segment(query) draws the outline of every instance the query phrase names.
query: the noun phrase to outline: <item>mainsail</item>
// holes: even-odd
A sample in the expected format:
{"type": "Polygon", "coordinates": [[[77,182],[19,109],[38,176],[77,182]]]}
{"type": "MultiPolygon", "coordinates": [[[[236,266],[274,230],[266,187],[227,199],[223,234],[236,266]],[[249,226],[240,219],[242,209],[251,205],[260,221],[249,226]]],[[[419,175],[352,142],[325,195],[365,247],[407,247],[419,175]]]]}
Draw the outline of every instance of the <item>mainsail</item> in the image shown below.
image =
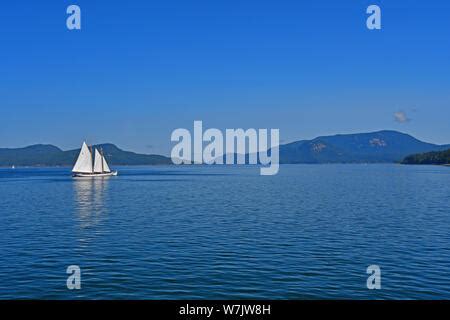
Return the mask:
{"type": "Polygon", "coordinates": [[[99,151],[96,149],[95,150],[94,170],[94,173],[102,173],[103,171],[103,158],[99,151]]]}
{"type": "Polygon", "coordinates": [[[93,171],[92,160],[92,156],[90,151],[88,147],[84,141],[80,152],[80,153],[72,171],[74,172],[83,173],[92,173],[93,171]]]}

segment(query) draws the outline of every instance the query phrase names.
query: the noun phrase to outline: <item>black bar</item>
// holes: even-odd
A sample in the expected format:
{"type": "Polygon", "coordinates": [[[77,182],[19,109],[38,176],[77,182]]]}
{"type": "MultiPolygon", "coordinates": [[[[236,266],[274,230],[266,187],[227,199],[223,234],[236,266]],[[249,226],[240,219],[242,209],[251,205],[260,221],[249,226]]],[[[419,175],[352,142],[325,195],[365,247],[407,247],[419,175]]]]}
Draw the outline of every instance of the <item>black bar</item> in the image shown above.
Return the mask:
{"type": "Polygon", "coordinates": [[[215,319],[239,319],[243,320],[288,319],[315,318],[320,315],[334,318],[339,315],[346,316],[350,315],[357,316],[361,319],[376,316],[385,317],[391,313],[387,309],[398,309],[403,316],[409,314],[413,315],[420,311],[427,310],[434,313],[440,311],[447,311],[450,306],[450,301],[405,301],[327,300],[298,301],[274,300],[181,300],[177,301],[159,300],[122,300],[114,301],[110,300],[84,301],[16,300],[12,301],[0,301],[0,307],[3,311],[9,309],[17,315],[23,312],[29,314],[35,311],[43,311],[65,317],[65,315],[86,317],[86,312],[106,312],[114,314],[115,316],[128,317],[132,314],[138,313],[149,319],[182,319],[186,320],[215,319]],[[233,313],[229,312],[233,306],[233,313]],[[228,309],[228,314],[223,310],[228,309]]]}

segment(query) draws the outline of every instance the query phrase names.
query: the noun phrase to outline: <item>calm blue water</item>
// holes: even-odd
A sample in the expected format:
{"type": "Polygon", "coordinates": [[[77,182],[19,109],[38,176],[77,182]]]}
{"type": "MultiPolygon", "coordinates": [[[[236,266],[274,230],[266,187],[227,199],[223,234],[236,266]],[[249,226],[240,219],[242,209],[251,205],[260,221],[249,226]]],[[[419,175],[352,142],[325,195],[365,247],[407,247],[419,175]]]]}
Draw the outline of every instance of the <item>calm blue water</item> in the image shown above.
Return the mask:
{"type": "Polygon", "coordinates": [[[71,299],[78,298],[159,299],[204,298],[219,299],[238,298],[301,299],[319,298],[406,299],[450,299],[450,168],[434,166],[367,165],[284,165],[277,176],[260,176],[257,167],[207,166],[183,166],[119,168],[119,176],[106,179],[72,179],[69,169],[0,169],[0,298],[16,298],[71,299]],[[82,290],[69,291],[66,287],[66,267],[73,264],[82,267],[82,290]],[[372,264],[380,265],[382,274],[382,290],[366,289],[366,267],[372,264]]]}

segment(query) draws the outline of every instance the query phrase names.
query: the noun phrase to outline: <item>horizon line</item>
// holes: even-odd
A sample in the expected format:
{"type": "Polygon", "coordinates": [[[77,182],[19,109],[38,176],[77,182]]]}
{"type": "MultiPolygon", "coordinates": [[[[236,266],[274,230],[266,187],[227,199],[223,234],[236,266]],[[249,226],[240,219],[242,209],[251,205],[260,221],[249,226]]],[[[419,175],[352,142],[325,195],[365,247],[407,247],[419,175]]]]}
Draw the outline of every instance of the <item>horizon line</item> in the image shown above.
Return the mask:
{"type": "MultiPolygon", "coordinates": [[[[411,134],[396,130],[388,129],[379,130],[366,132],[346,133],[339,133],[327,135],[319,135],[314,138],[310,139],[299,139],[288,142],[284,142],[279,144],[279,146],[287,145],[298,142],[303,141],[310,141],[326,137],[345,136],[357,135],[368,134],[373,134],[385,132],[391,132],[398,133],[409,136],[419,141],[436,145],[441,146],[450,145],[450,143],[446,143],[442,144],[425,141],[417,138],[411,134]]],[[[22,149],[31,147],[36,146],[50,146],[55,147],[64,152],[71,151],[75,151],[80,149],[81,147],[77,148],[63,149],[54,144],[50,143],[35,143],[24,146],[18,147],[0,147],[0,149],[22,149]]],[[[127,149],[127,150],[120,148],[117,144],[110,142],[102,142],[104,143],[87,144],[93,147],[107,145],[111,145],[116,147],[123,151],[132,152],[137,154],[150,155],[156,155],[168,157],[167,155],[156,153],[142,153],[134,151],[127,149]]],[[[82,142],[86,142],[85,138],[82,142]]]]}

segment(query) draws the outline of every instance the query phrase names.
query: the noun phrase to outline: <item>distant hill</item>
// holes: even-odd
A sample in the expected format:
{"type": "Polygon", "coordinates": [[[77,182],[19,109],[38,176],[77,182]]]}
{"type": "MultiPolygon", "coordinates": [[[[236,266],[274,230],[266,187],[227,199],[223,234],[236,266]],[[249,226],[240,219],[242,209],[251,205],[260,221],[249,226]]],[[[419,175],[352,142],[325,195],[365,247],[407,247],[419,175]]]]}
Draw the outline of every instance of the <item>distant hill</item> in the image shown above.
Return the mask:
{"type": "Polygon", "coordinates": [[[378,131],[378,132],[354,134],[343,134],[318,137],[312,140],[304,140],[291,143],[280,146],[280,163],[386,163],[399,162],[410,154],[449,149],[450,145],[439,145],[423,142],[407,134],[395,131],[378,131]]]}
{"type": "Polygon", "coordinates": [[[402,161],[402,164],[429,164],[442,165],[446,165],[450,164],[450,149],[447,150],[438,152],[432,152],[416,154],[408,156],[402,161]]]}
{"type": "MultiPolygon", "coordinates": [[[[423,142],[407,134],[395,131],[377,131],[379,132],[352,134],[343,134],[318,137],[311,140],[302,140],[280,146],[280,163],[389,163],[400,162],[409,155],[450,149],[450,145],[439,145],[423,142]]],[[[34,145],[25,148],[9,149],[0,149],[0,166],[72,166],[75,162],[80,149],[65,151],[51,145],[34,145]]],[[[172,164],[171,158],[159,155],[146,155],[122,150],[112,144],[102,144],[94,147],[102,148],[108,162],[112,165],[143,165],[172,164]]],[[[248,162],[248,155],[245,156],[248,162]]]]}
{"type": "MultiPolygon", "coordinates": [[[[371,133],[345,134],[341,134],[330,136],[323,136],[310,140],[302,140],[282,145],[279,146],[280,159],[280,163],[289,164],[351,163],[399,163],[407,156],[413,154],[434,151],[439,151],[449,149],[450,145],[438,145],[424,142],[415,138],[410,135],[395,131],[389,131],[385,130],[371,133]]],[[[245,160],[247,164],[249,160],[249,154],[245,154],[245,160]]],[[[235,162],[237,158],[237,154],[233,154],[235,162]]],[[[224,161],[226,156],[222,156],[224,161]]]]}
{"type": "MultiPolygon", "coordinates": [[[[0,166],[9,167],[13,165],[18,166],[73,166],[80,151],[79,149],[64,151],[52,145],[44,145],[40,144],[30,146],[23,148],[0,148],[0,166]]],[[[94,146],[102,150],[107,160],[110,165],[147,165],[172,164],[171,158],[159,155],[151,155],[139,154],[132,152],[122,150],[112,144],[102,144],[94,146]]]]}

